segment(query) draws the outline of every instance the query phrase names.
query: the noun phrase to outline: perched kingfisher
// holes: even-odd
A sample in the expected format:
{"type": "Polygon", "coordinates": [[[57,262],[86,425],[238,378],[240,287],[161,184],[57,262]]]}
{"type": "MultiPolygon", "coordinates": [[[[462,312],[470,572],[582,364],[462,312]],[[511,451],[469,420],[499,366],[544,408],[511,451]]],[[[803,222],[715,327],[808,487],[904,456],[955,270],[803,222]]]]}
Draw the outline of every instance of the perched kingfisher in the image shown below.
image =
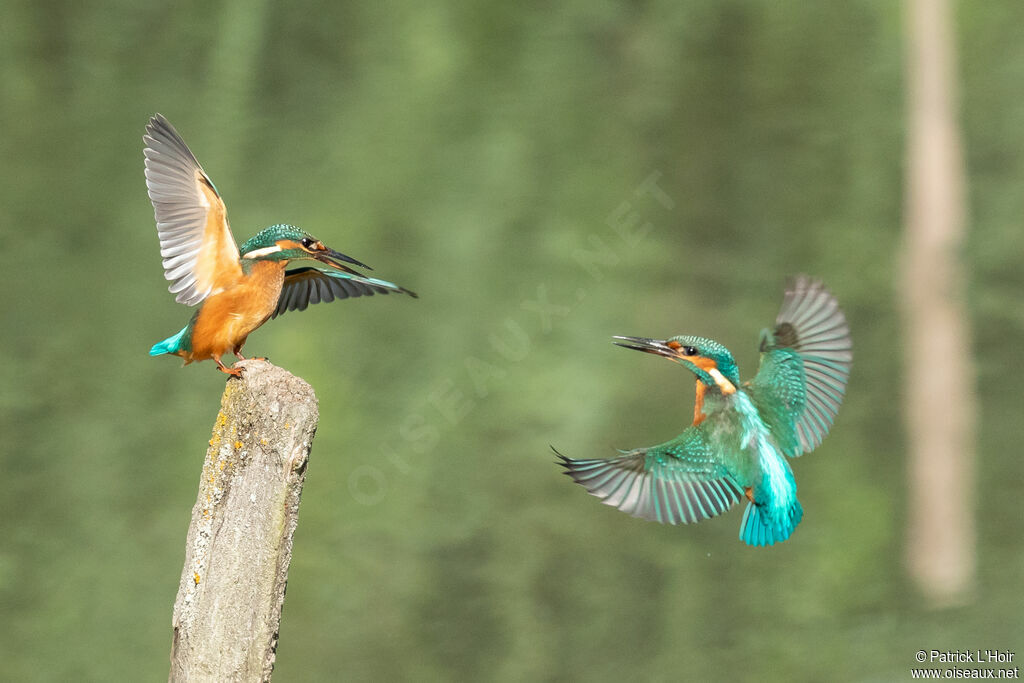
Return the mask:
{"type": "Polygon", "coordinates": [[[616,336],[616,345],[665,357],[689,369],[696,377],[696,398],[693,423],[674,439],[656,446],[635,449],[609,459],[570,459],[556,452],[566,473],[603,502],[636,517],[669,524],[697,522],[723,513],[745,497],[748,501],[741,524],[739,539],[752,546],[772,545],[788,539],[803,516],[788,458],[815,450],[828,432],[842,402],[852,362],[852,346],[847,323],[834,297],[816,280],[800,275],[789,282],[774,328],[761,331],[759,369],[752,381],[741,383],[735,361],[728,349],[713,340],[695,336],[678,336],[665,340],[616,336]]]}
{"type": "Polygon", "coordinates": [[[186,364],[212,358],[222,372],[238,376],[242,370],[225,366],[220,358],[230,352],[244,361],[241,350],[249,334],[270,319],[292,310],[305,310],[309,304],[397,291],[416,297],[414,292],[387,281],[367,277],[341,263],[345,262],[370,270],[369,266],[325,246],[320,240],[292,225],[280,224],[268,227],[244,243],[239,251],[230,230],[225,205],[211,180],[172,125],[159,113],[150,118],[144,138],[145,172],[149,197],[154,209],[165,275],[178,302],[188,305],[200,305],[185,328],[173,336],[152,346],[150,356],[167,354],[181,356],[186,364]],[[292,261],[315,260],[327,268],[312,266],[288,269],[292,261]]]}

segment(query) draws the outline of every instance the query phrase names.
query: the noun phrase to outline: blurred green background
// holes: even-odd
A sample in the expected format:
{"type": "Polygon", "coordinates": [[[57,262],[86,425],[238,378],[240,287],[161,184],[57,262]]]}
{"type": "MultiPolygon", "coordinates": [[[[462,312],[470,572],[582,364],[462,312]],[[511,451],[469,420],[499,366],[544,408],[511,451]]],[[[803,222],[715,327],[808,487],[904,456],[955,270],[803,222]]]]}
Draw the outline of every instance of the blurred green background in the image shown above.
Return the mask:
{"type": "Polygon", "coordinates": [[[1003,648],[1024,656],[1021,378],[1024,194],[1024,3],[959,3],[957,29],[970,208],[967,260],[979,396],[978,578],[971,604],[939,613],[925,608],[904,570],[905,477],[898,284],[904,130],[903,24],[899,4],[887,0],[809,3],[754,1],[500,3],[6,2],[0,33],[0,218],[3,477],[0,481],[0,677],[9,680],[158,680],[167,675],[172,609],[199,472],[225,379],[210,362],[181,369],[177,359],[147,357],[149,345],[178,331],[190,315],[166,290],[142,168],[142,128],[156,110],[172,120],[219,187],[239,242],[274,222],[292,222],[422,296],[356,299],[289,314],[253,334],[246,348],[307,379],[319,393],[321,420],[303,495],[275,680],[906,680],[917,649],[1003,648]],[[748,378],[756,367],[757,332],[774,320],[786,274],[820,275],[838,296],[850,320],[857,355],[846,402],[824,446],[793,464],[806,517],[791,541],[755,551],[736,540],[740,511],[693,527],[660,527],[604,507],[560,474],[548,444],[579,458],[670,439],[691,421],[692,377],[677,367],[611,346],[610,335],[703,334],[729,345],[748,378]],[[637,191],[649,179],[665,196],[637,191]]]}

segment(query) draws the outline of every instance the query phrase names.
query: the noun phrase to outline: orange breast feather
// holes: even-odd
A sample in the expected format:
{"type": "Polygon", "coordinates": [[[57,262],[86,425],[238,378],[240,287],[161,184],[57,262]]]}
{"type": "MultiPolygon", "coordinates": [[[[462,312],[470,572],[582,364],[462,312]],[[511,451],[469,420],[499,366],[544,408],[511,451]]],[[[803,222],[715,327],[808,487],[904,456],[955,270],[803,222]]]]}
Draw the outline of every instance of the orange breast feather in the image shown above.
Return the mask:
{"type": "Polygon", "coordinates": [[[285,264],[281,263],[261,262],[255,265],[247,276],[243,275],[233,287],[210,297],[204,302],[193,332],[191,361],[219,357],[244,344],[247,336],[265,322],[276,308],[284,277],[285,264]]]}

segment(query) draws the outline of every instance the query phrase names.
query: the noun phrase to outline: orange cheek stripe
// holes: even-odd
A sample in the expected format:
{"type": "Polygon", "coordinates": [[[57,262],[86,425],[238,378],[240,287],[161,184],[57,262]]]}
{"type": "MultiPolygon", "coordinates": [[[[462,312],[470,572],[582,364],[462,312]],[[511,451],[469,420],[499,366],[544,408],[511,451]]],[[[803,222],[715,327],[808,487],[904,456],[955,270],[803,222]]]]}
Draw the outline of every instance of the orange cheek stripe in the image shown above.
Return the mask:
{"type": "Polygon", "coordinates": [[[686,358],[700,369],[708,373],[719,387],[725,395],[733,394],[736,390],[735,386],[724,377],[718,369],[715,361],[709,358],[698,356],[686,358]]]}
{"type": "Polygon", "coordinates": [[[701,356],[697,356],[688,358],[694,365],[703,370],[708,371],[712,369],[717,369],[717,365],[714,360],[701,356]]]}

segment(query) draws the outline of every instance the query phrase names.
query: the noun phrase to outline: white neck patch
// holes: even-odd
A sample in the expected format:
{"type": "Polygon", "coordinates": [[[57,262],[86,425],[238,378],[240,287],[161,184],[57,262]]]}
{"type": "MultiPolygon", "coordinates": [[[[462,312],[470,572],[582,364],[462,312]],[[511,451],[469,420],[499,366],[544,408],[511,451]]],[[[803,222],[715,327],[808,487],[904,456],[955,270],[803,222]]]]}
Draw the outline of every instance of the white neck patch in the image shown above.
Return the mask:
{"type": "Polygon", "coordinates": [[[716,384],[725,396],[736,392],[736,387],[716,368],[709,368],[707,371],[709,375],[713,378],[716,384]]]}
{"type": "Polygon", "coordinates": [[[243,258],[252,259],[278,252],[282,250],[280,246],[275,244],[271,246],[251,251],[243,255],[243,258]]]}

